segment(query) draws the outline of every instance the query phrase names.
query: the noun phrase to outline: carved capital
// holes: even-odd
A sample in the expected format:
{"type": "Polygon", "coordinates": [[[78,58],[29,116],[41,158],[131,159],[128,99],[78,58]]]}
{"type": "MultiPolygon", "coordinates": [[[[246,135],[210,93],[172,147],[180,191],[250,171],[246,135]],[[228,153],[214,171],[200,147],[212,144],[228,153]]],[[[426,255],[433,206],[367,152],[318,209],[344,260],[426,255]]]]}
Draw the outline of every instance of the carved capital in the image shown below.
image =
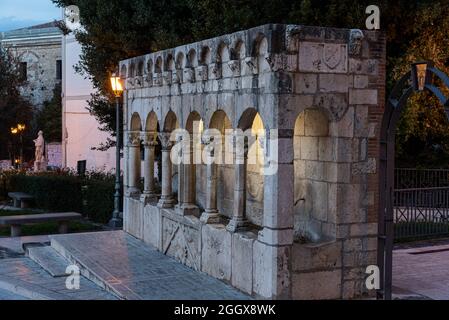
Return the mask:
{"type": "Polygon", "coordinates": [[[174,144],[174,143],[171,139],[171,133],[163,132],[162,133],[158,133],[159,138],[161,142],[162,151],[170,151],[172,148],[174,144]]]}
{"type": "Polygon", "coordinates": [[[214,157],[215,153],[215,142],[213,138],[209,137],[203,135],[201,138],[201,144],[205,147],[205,151],[209,157],[214,157]]]}
{"type": "Polygon", "coordinates": [[[215,63],[213,63],[209,65],[210,77],[210,78],[214,79],[218,79],[221,78],[222,74],[221,64],[215,63]]]}
{"type": "Polygon", "coordinates": [[[228,63],[228,67],[229,67],[233,74],[233,76],[239,76],[240,74],[240,61],[238,60],[230,60],[228,63]]]}
{"type": "Polygon", "coordinates": [[[269,54],[271,53],[267,54],[264,57],[268,64],[271,70],[271,71],[275,72],[280,70],[284,70],[285,68],[285,62],[280,55],[274,54],[269,54]]]}
{"type": "Polygon", "coordinates": [[[156,86],[161,86],[163,84],[162,73],[157,73],[153,75],[153,85],[156,86]]]}
{"type": "Polygon", "coordinates": [[[171,85],[172,81],[172,71],[165,71],[163,74],[163,84],[166,85],[171,85]]]}
{"type": "Polygon", "coordinates": [[[182,70],[176,70],[172,72],[172,83],[177,84],[182,82],[182,70]]]}
{"type": "Polygon", "coordinates": [[[136,147],[140,145],[141,141],[141,133],[139,132],[129,132],[128,135],[128,142],[129,146],[136,147]]]}
{"type": "Polygon", "coordinates": [[[208,78],[208,67],[204,65],[203,65],[196,68],[196,76],[197,80],[206,81],[208,78]]]}
{"type": "Polygon", "coordinates": [[[183,77],[185,82],[189,82],[191,83],[195,82],[195,73],[194,69],[190,68],[185,68],[183,71],[183,77]]]}
{"type": "Polygon", "coordinates": [[[145,147],[154,147],[158,145],[157,140],[157,132],[143,132],[141,136],[141,138],[145,147]]]}
{"type": "Polygon", "coordinates": [[[258,70],[257,69],[257,60],[253,57],[247,57],[244,59],[245,65],[246,63],[247,68],[250,72],[252,74],[257,74],[258,70]]]}
{"type": "Polygon", "coordinates": [[[129,78],[128,80],[127,78],[126,84],[126,88],[130,89],[134,88],[134,80],[133,78],[129,78]]]}
{"type": "Polygon", "coordinates": [[[151,73],[147,75],[144,79],[145,82],[147,86],[152,86],[153,84],[153,74],[151,73]]]}

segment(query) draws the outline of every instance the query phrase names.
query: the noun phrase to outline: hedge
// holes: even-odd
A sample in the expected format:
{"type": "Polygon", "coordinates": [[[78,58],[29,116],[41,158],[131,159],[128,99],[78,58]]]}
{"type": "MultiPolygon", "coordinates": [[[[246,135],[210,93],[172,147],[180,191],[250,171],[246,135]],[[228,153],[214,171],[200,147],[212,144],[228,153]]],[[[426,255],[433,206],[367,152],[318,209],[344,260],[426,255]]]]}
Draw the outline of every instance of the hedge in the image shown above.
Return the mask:
{"type": "Polygon", "coordinates": [[[78,176],[70,173],[49,173],[33,175],[18,173],[9,177],[9,185],[10,191],[15,191],[26,192],[36,197],[36,207],[45,210],[56,212],[70,212],[68,211],[80,212],[94,222],[105,223],[109,221],[112,215],[114,200],[114,181],[110,175],[102,175],[97,173],[83,177],[78,176]]]}

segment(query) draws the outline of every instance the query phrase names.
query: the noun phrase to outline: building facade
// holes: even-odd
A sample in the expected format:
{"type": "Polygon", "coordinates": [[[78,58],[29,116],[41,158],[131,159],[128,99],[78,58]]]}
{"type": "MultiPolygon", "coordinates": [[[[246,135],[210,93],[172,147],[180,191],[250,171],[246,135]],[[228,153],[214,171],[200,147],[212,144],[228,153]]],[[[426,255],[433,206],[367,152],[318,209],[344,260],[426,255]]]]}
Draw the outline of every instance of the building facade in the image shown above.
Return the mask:
{"type": "Polygon", "coordinates": [[[106,132],[99,130],[100,125],[96,119],[87,111],[88,103],[94,90],[91,82],[75,71],[74,66],[79,63],[81,51],[81,45],[77,42],[73,33],[64,36],[62,40],[63,73],[62,86],[62,101],[63,105],[62,116],[63,135],[62,152],[62,161],[63,167],[72,168],[77,168],[77,162],[86,160],[87,170],[104,170],[108,171],[115,168],[115,147],[105,151],[94,150],[94,148],[99,147],[101,143],[105,143],[110,135],[106,132]]]}
{"type": "MultiPolygon", "coordinates": [[[[373,294],[365,285],[367,266],[376,264],[378,219],[377,214],[378,189],[379,129],[384,107],[385,83],[385,38],[380,32],[290,25],[265,25],[260,27],[122,61],[119,67],[126,83],[125,96],[125,173],[124,230],[194,269],[210,274],[255,297],[282,299],[348,299],[373,294]],[[177,128],[185,129],[190,135],[195,131],[195,122],[199,131],[215,128],[220,132],[264,128],[266,134],[257,136],[240,150],[232,148],[228,151],[235,164],[173,164],[170,155],[175,143],[170,133],[177,128]],[[155,144],[162,148],[162,178],[160,195],[155,190],[153,176],[155,144]],[[140,188],[140,150],[144,150],[144,187],[140,188]],[[255,165],[247,162],[252,151],[265,159],[255,165]],[[268,172],[274,164],[277,170],[268,172]]],[[[209,148],[210,141],[204,140],[203,149],[209,148]]]]}
{"type": "Polygon", "coordinates": [[[43,24],[1,33],[0,38],[1,45],[9,50],[20,61],[21,75],[26,80],[25,84],[21,87],[21,94],[30,101],[33,106],[40,109],[44,102],[52,99],[55,86],[61,84],[62,76],[62,60],[61,49],[62,33],[55,22],[43,24]]]}

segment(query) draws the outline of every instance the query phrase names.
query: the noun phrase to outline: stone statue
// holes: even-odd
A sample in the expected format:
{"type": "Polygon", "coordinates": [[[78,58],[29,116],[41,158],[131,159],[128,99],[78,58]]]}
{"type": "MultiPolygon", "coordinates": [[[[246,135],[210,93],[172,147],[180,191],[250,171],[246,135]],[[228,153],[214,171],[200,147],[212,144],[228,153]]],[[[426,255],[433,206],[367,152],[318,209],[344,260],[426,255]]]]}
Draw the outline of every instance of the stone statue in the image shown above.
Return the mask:
{"type": "Polygon", "coordinates": [[[42,131],[39,131],[38,136],[38,138],[34,140],[35,146],[35,161],[39,161],[40,162],[44,160],[44,152],[45,142],[42,131]]]}
{"type": "Polygon", "coordinates": [[[46,167],[46,163],[44,155],[45,146],[45,142],[44,138],[43,133],[42,131],[39,131],[37,139],[34,140],[35,146],[35,158],[34,171],[44,171],[46,167]]]}

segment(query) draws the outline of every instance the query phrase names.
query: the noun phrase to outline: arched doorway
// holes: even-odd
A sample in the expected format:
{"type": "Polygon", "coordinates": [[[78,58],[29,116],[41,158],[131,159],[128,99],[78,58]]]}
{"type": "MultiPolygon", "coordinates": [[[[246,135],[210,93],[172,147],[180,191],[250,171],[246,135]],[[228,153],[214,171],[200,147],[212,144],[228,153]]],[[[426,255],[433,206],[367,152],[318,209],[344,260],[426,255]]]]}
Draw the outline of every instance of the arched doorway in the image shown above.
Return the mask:
{"type": "Polygon", "coordinates": [[[397,125],[408,99],[413,93],[427,90],[434,94],[442,104],[449,119],[449,98],[446,97],[438,86],[437,82],[440,82],[443,87],[449,88],[449,77],[441,71],[433,66],[432,62],[418,62],[411,65],[411,70],[401,78],[394,88],[387,101],[382,123],[380,135],[379,172],[379,202],[378,257],[377,262],[380,269],[380,288],[377,295],[379,299],[391,300],[392,296],[392,279],[393,257],[394,225],[393,208],[395,139],[397,125]]]}

